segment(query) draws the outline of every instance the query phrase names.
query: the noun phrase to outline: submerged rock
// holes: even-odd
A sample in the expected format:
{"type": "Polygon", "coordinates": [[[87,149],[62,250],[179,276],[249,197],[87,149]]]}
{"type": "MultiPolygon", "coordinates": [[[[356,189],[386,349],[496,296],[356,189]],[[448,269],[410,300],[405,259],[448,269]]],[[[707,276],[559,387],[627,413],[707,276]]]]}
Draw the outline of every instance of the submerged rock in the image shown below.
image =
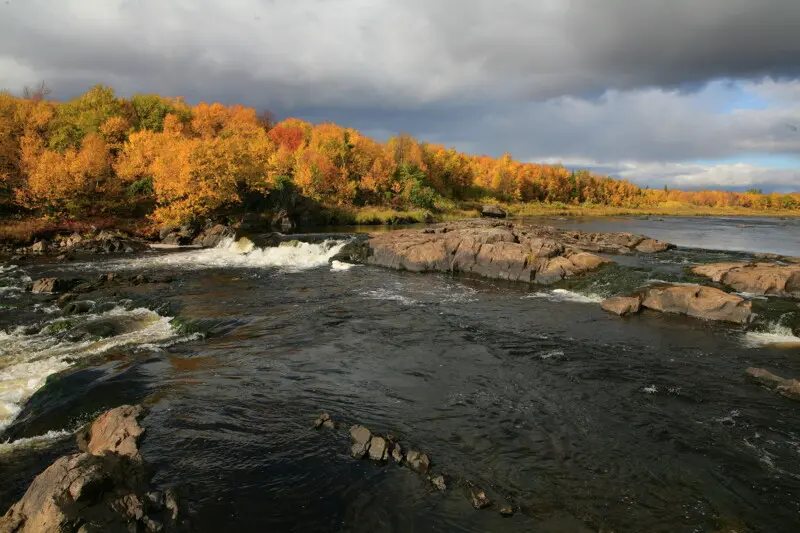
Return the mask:
{"type": "Polygon", "coordinates": [[[670,285],[645,289],[643,295],[642,306],[649,309],[667,313],[686,315],[692,317],[715,321],[724,321],[742,324],[748,323],[752,315],[752,304],[744,299],[715,288],[698,285],[670,285]]]}
{"type": "Polygon", "coordinates": [[[472,504],[475,509],[483,509],[489,507],[491,504],[491,500],[487,496],[484,491],[475,489],[471,491],[471,498],[472,504]]]}
{"type": "Polygon", "coordinates": [[[505,210],[496,205],[488,204],[483,206],[481,212],[481,216],[485,217],[494,218],[506,218],[507,214],[505,210]]]}
{"type": "Polygon", "coordinates": [[[641,306],[641,299],[638,297],[631,297],[620,296],[607,299],[600,303],[602,309],[609,312],[622,316],[639,313],[641,306]]]}
{"type": "Polygon", "coordinates": [[[511,517],[514,515],[514,511],[513,507],[509,506],[503,506],[499,511],[502,516],[505,517],[511,517]]]}
{"type": "Polygon", "coordinates": [[[328,413],[323,413],[313,422],[314,428],[319,429],[323,427],[327,429],[335,429],[336,427],[335,422],[333,421],[328,413]]]}
{"type": "Polygon", "coordinates": [[[753,294],[800,298],[800,264],[754,263],[716,263],[712,264],[697,266],[691,269],[692,273],[710,278],[714,282],[721,283],[739,292],[749,293],[753,294]]]}
{"type": "Polygon", "coordinates": [[[748,368],[746,374],[754,380],[767,387],[775,390],[780,394],[790,399],[800,401],[800,380],[794,379],[785,379],[774,374],[764,369],[758,368],[748,368]]]}
{"type": "Polygon", "coordinates": [[[13,505],[0,520],[0,531],[22,533],[56,533],[102,531],[139,531],[150,532],[186,530],[187,524],[181,522],[182,511],[173,490],[165,496],[150,491],[148,470],[138,451],[138,440],[143,432],[137,420],[145,411],[139,406],[123,406],[101,415],[78,439],[82,452],[60,458],[34,479],[22,499],[13,505]]]}
{"type": "Polygon", "coordinates": [[[441,475],[431,477],[430,481],[432,486],[437,490],[443,492],[447,489],[444,477],[441,475]]]}

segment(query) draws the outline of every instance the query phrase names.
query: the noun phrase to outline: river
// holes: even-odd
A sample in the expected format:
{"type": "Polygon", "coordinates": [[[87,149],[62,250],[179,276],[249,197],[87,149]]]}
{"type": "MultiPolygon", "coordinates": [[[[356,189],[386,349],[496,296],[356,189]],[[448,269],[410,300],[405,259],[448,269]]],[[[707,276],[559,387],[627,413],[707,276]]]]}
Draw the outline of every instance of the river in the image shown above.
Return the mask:
{"type": "Polygon", "coordinates": [[[104,410],[125,403],[144,402],[151,407],[142,453],[155,468],[157,486],[178,485],[188,500],[195,531],[386,531],[713,532],[722,524],[745,524],[754,532],[794,532],[800,523],[800,406],[745,379],[745,368],[755,366],[800,379],[800,342],[788,326],[800,320],[796,302],[760,299],[753,304],[763,320],[752,330],[647,312],[624,320],[601,311],[599,300],[656,280],[687,281],[686,265],[747,258],[750,251],[800,255],[797,221],[765,219],[548,219],[553,224],[589,230],[640,232],[681,246],[659,255],[628,257],[586,278],[551,288],[436,274],[417,274],[327,262],[348,237],[293,248],[245,249],[230,243],[212,250],[164,250],[64,264],[36,263],[2,267],[0,282],[0,386],[0,514],[19,498],[33,477],[58,456],[75,450],[72,431],[104,410]],[[172,277],[172,283],[120,288],[96,294],[97,313],[61,319],[50,298],[21,290],[29,280],[47,276],[91,278],[106,273],[172,277]],[[435,472],[445,473],[450,487],[440,494],[410,470],[350,459],[346,427],[357,422],[428,452],[435,472]],[[485,490],[494,500],[520,509],[513,518],[473,509],[465,495],[467,481],[485,490]],[[324,410],[345,427],[339,432],[313,430],[311,422],[324,410]]]}

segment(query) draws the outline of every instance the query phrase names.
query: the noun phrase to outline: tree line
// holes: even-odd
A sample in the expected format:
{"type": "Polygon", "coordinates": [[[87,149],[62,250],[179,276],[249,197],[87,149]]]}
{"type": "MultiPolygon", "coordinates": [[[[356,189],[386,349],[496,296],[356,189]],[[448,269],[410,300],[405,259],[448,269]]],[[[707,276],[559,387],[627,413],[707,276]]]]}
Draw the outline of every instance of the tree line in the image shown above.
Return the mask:
{"type": "Polygon", "coordinates": [[[645,189],[628,182],[560,166],[518,162],[508,154],[496,158],[459,153],[455,149],[419,141],[407,135],[398,135],[383,144],[350,129],[331,123],[314,124],[292,118],[276,123],[246,106],[201,103],[192,107],[182,99],[140,94],[120,99],[111,88],[99,86],[68,102],[48,101],[45,90],[27,91],[22,97],[0,92],[0,211],[73,216],[146,214],[159,224],[183,223],[240,204],[248,194],[264,194],[291,187],[325,206],[344,208],[366,206],[447,210],[458,202],[488,197],[507,202],[532,202],[603,205],[636,208],[657,206],[672,202],[708,207],[743,207],[763,209],[800,209],[800,194],[764,194],[756,190],[742,192],[645,189]]]}

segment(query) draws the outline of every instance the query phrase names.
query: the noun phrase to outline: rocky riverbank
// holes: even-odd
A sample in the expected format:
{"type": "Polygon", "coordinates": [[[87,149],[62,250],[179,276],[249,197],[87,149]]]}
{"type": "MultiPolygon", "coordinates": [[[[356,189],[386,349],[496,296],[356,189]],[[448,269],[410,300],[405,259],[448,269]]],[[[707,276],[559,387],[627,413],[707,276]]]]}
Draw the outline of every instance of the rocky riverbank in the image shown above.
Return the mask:
{"type": "Polygon", "coordinates": [[[59,533],[122,532],[137,531],[151,533],[189,530],[185,512],[174,491],[159,492],[150,486],[151,473],[138,447],[144,431],[140,423],[147,411],[141,406],[124,405],[101,414],[92,424],[78,432],[77,441],[78,453],[61,457],[34,479],[23,497],[0,518],[0,533],[59,533]]]}

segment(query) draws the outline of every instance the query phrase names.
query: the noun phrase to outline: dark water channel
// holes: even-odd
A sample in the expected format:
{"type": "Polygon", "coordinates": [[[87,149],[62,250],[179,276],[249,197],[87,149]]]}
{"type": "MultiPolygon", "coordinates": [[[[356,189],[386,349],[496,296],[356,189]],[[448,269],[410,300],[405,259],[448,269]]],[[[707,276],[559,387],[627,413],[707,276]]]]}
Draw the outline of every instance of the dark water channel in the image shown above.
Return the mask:
{"type": "MultiPolygon", "coordinates": [[[[765,318],[758,331],[648,313],[626,319],[605,314],[596,303],[600,298],[652,280],[686,281],[686,264],[747,258],[742,254],[681,249],[651,257],[629,258],[584,280],[552,289],[442,275],[419,275],[360,266],[348,269],[326,263],[336,243],[285,250],[152,252],[133,259],[113,259],[66,265],[25,265],[1,272],[0,401],[7,414],[0,447],[0,513],[22,494],[30,480],[57,456],[75,449],[69,432],[105,409],[130,401],[150,404],[143,453],[156,469],[156,484],[179,487],[188,498],[196,531],[539,531],[694,532],[715,531],[720,521],[759,532],[800,531],[800,405],[745,380],[746,367],[764,367],[786,377],[800,377],[800,346],[785,325],[800,318],[795,302],[757,301],[765,318]],[[17,290],[28,279],[47,275],[90,276],[109,271],[173,276],[174,282],[109,291],[96,297],[111,309],[59,327],[51,301],[17,290]],[[345,425],[360,423],[426,451],[451,485],[443,495],[407,469],[350,459],[346,432],[315,431],[310,423],[323,410],[345,425]],[[519,509],[512,519],[493,511],[474,511],[464,493],[467,481],[486,490],[493,499],[519,509]],[[111,322],[115,334],[102,341],[67,335],[97,322],[111,322]],[[38,333],[20,329],[29,324],[45,325],[38,333]]],[[[773,221],[767,242],[762,235],[734,249],[798,254],[796,222],[773,221]]],[[[683,222],[676,222],[673,234],[629,228],[672,241],[688,238],[683,222]]],[[[621,229],[607,221],[578,223],[581,229],[621,229]]],[[[715,221],[731,234],[744,221],[715,221]]],[[[705,238],[729,246],[730,242],[712,235],[705,238]]]]}

